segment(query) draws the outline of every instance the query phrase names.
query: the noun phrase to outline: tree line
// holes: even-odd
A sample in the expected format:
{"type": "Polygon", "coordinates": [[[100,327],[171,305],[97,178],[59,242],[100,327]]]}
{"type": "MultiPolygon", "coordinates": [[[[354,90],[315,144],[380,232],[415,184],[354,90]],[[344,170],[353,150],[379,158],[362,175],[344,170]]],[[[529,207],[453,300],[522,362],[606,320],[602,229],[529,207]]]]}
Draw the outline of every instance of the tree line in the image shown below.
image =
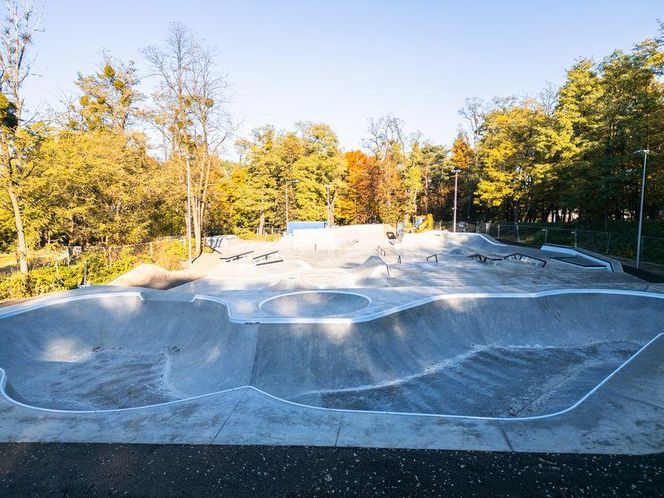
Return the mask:
{"type": "Polygon", "coordinates": [[[460,112],[463,124],[451,147],[426,139],[421,133],[407,131],[404,121],[390,114],[369,120],[362,150],[343,151],[334,130],[324,123],[300,122],[291,130],[279,130],[269,125],[253,130],[248,137],[238,137],[229,112],[226,76],[217,68],[214,51],[180,24],[172,24],[163,43],[141,49],[147,71],[142,77],[133,62],[123,62],[104,52],[97,71],[73,77],[75,94],[46,116],[31,113],[23,98],[25,83],[33,74],[32,46],[43,24],[39,7],[25,1],[6,0],[7,15],[0,36],[0,248],[15,251],[20,271],[28,272],[29,251],[50,245],[120,245],[192,231],[195,253],[200,253],[206,233],[266,234],[283,231],[287,220],[325,220],[330,224],[410,222],[415,215],[433,214],[436,219],[452,219],[454,171],[459,173],[458,220],[570,221],[583,220],[594,224],[633,219],[637,212],[642,158],[633,154],[638,148],[651,150],[645,211],[650,221],[663,218],[664,170],[661,166],[664,137],[664,32],[638,44],[629,52],[616,51],[598,62],[582,58],[571,65],[560,88],[548,88],[538,96],[467,100],[460,112]],[[147,78],[155,89],[148,95],[141,91],[147,78]],[[232,147],[236,159],[227,159],[232,147]]]}

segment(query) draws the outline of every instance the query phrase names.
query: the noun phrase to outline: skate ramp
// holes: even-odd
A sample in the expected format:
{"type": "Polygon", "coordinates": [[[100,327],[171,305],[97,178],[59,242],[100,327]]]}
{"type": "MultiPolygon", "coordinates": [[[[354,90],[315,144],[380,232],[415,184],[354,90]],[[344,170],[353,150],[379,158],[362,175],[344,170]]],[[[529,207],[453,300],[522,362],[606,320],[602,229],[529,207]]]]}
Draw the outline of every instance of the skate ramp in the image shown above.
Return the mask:
{"type": "Polygon", "coordinates": [[[183,399],[242,386],[252,386],[278,398],[323,408],[496,417],[517,417],[548,414],[571,406],[659,333],[664,319],[662,300],[640,296],[596,294],[579,294],[529,298],[457,298],[434,302],[369,322],[353,324],[232,324],[223,305],[200,300],[192,302],[143,300],[137,297],[98,297],[40,308],[1,320],[0,367],[6,371],[13,398],[30,405],[63,410],[103,410],[143,406],[183,399]]]}
{"type": "Polygon", "coordinates": [[[367,224],[363,225],[354,225],[317,229],[294,230],[292,236],[287,239],[281,239],[284,244],[294,249],[316,249],[320,250],[349,249],[364,245],[375,245],[381,243],[386,243],[385,226],[381,224],[367,224]]]}
{"type": "Polygon", "coordinates": [[[291,275],[270,286],[271,290],[305,290],[343,288],[374,287],[383,287],[389,285],[390,274],[386,264],[379,256],[371,256],[363,262],[354,266],[350,263],[350,269],[331,268],[317,271],[315,281],[307,272],[303,272],[299,275],[291,275]]]}
{"type": "Polygon", "coordinates": [[[515,246],[511,246],[501,243],[489,236],[484,234],[468,233],[454,233],[446,231],[434,230],[418,234],[405,234],[401,246],[402,251],[445,254],[452,255],[465,255],[480,252],[490,254],[507,254],[514,252],[515,246]]]}
{"type": "Polygon", "coordinates": [[[115,409],[157,404],[246,384],[250,378],[256,334],[253,328],[229,323],[225,306],[210,302],[144,301],[138,297],[99,297],[49,306],[0,320],[2,343],[0,347],[0,368],[5,370],[13,391],[25,403],[41,407],[70,410],[115,409]]]}

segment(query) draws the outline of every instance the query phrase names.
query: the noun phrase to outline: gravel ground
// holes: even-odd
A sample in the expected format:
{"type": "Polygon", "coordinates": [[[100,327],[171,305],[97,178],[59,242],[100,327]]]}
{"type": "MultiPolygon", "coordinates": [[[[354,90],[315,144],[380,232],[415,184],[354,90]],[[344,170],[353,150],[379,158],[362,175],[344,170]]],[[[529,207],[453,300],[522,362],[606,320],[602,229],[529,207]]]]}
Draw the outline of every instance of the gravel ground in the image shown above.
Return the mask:
{"type": "Polygon", "coordinates": [[[492,453],[448,451],[296,447],[232,446],[56,444],[0,444],[0,496],[252,496],[479,496],[661,496],[664,491],[664,454],[645,456],[492,453]]]}

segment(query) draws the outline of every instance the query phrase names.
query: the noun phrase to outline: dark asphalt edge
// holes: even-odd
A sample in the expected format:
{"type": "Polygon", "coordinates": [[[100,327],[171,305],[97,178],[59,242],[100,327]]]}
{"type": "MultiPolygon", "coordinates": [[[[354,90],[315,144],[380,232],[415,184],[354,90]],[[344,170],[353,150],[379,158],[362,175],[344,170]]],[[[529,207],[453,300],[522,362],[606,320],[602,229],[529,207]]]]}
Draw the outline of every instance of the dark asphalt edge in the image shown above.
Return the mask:
{"type": "Polygon", "coordinates": [[[634,456],[427,450],[265,446],[34,443],[2,443],[0,447],[0,496],[7,496],[274,496],[457,496],[661,496],[664,489],[664,453],[634,456]]]}

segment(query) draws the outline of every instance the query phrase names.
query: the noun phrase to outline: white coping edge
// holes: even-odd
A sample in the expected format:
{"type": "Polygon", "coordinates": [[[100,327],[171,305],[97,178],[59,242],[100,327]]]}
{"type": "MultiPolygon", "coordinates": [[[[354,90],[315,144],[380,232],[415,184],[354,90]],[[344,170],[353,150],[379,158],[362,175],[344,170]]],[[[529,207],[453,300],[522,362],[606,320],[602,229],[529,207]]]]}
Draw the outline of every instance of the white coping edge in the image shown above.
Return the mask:
{"type": "Polygon", "coordinates": [[[26,404],[13,399],[6,393],[7,377],[5,370],[0,367],[0,395],[11,404],[31,410],[50,413],[73,414],[100,414],[132,411],[170,406],[184,403],[231,392],[245,390],[252,390],[267,397],[282,403],[302,408],[328,412],[364,414],[407,416],[448,419],[513,422],[539,420],[556,417],[570,412],[576,409],[620,371],[633,361],[644,351],[660,338],[664,337],[664,333],[659,333],[649,341],[576,402],[567,408],[548,414],[523,417],[495,417],[464,415],[436,414],[411,412],[362,410],[318,407],[299,403],[277,397],[251,385],[240,386],[219,391],[163,403],[118,409],[98,410],[65,410],[44,408],[26,404]]]}
{"type": "Polygon", "coordinates": [[[547,244],[543,244],[540,248],[540,250],[548,252],[553,252],[570,255],[578,256],[595,262],[604,266],[608,271],[613,272],[613,267],[610,262],[576,250],[572,248],[555,246],[547,244]]]}
{"type": "Polygon", "coordinates": [[[26,303],[21,303],[14,305],[7,306],[6,308],[0,308],[0,319],[6,318],[45,307],[71,302],[92,299],[112,297],[136,297],[144,301],[141,291],[120,291],[118,292],[103,292],[53,298],[40,299],[26,303]]]}
{"type": "Polygon", "coordinates": [[[493,240],[484,234],[473,234],[479,236],[485,240],[489,243],[493,245],[504,247],[508,246],[510,244],[501,243],[494,240],[493,240]]]}
{"type": "Polygon", "coordinates": [[[248,315],[240,316],[233,314],[229,301],[221,297],[196,294],[192,300],[203,300],[217,302],[227,307],[230,321],[234,323],[250,324],[346,324],[363,323],[433,302],[456,299],[494,299],[537,298],[550,296],[584,294],[621,295],[659,299],[664,300],[664,293],[659,293],[644,291],[592,288],[571,288],[569,289],[555,289],[536,292],[486,292],[442,294],[433,295],[413,300],[398,306],[393,306],[371,313],[357,316],[343,317],[281,317],[269,316],[265,317],[248,315]]]}
{"type": "MultiPolygon", "coordinates": [[[[335,294],[350,295],[360,297],[364,299],[366,303],[365,305],[355,311],[365,308],[373,303],[373,299],[371,297],[359,292],[344,290],[323,289],[317,290],[309,290],[295,291],[274,295],[263,300],[258,304],[258,308],[263,311],[265,311],[263,308],[264,304],[276,299],[294,295],[311,294],[335,294]]],[[[308,318],[317,318],[315,317],[305,317],[308,318]]]]}
{"type": "MultiPolygon", "coordinates": [[[[567,289],[554,289],[535,292],[481,292],[442,294],[437,294],[418,299],[412,300],[403,304],[386,308],[372,313],[346,317],[292,317],[241,315],[235,315],[232,310],[231,302],[224,297],[196,294],[187,302],[193,302],[197,300],[216,302],[222,304],[226,307],[229,321],[238,324],[346,324],[363,323],[433,302],[457,299],[524,299],[563,295],[593,294],[606,295],[620,295],[650,298],[664,300],[664,293],[623,289],[581,288],[571,288],[567,289]]],[[[142,293],[135,291],[125,292],[103,292],[70,296],[36,302],[22,303],[0,308],[0,320],[6,318],[45,307],[64,303],[98,298],[117,297],[137,297],[144,301],[142,293]]],[[[352,292],[341,290],[325,289],[319,291],[315,290],[297,291],[293,293],[320,292],[352,292]]],[[[356,293],[370,300],[372,305],[375,301],[371,297],[356,293]]],[[[286,293],[273,296],[274,298],[290,294],[286,293]]]]}
{"type": "Polygon", "coordinates": [[[479,237],[483,239],[487,242],[493,245],[503,247],[510,246],[510,244],[501,243],[490,237],[485,234],[473,232],[451,232],[447,230],[440,231],[441,235],[435,235],[438,236],[442,236],[442,234],[446,234],[446,236],[457,237],[468,236],[479,237]]]}

